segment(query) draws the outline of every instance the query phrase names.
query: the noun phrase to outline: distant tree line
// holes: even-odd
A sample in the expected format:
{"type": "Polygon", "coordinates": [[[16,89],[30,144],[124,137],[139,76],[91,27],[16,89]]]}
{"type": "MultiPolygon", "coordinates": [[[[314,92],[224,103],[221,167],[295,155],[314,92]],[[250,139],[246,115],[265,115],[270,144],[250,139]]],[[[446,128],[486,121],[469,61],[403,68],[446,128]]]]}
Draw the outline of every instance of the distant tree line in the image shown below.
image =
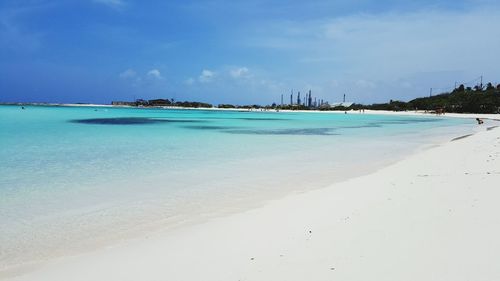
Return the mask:
{"type": "Polygon", "coordinates": [[[174,106],[190,108],[209,108],[213,107],[213,105],[208,103],[199,102],[183,101],[174,101],[174,99],[154,99],[150,100],[137,100],[136,103],[137,106],[174,106]]]}
{"type": "Polygon", "coordinates": [[[242,105],[224,104],[220,104],[216,107],[223,109],[278,109],[279,107],[275,106],[277,105],[273,103],[272,105],[260,105],[256,104],[250,105],[242,105]]]}
{"type": "Polygon", "coordinates": [[[220,104],[218,108],[234,108],[275,109],[298,110],[311,110],[334,111],[357,110],[363,109],[397,111],[407,111],[418,110],[462,113],[500,113],[500,84],[495,86],[491,83],[487,83],[484,87],[480,86],[468,87],[461,85],[449,93],[444,93],[432,96],[413,99],[407,102],[396,100],[391,100],[387,103],[378,103],[369,105],[359,104],[353,104],[349,107],[339,106],[325,106],[317,108],[311,108],[304,105],[278,105],[274,104],[266,106],[255,105],[239,106],[228,104],[220,104]]]}
{"type": "Polygon", "coordinates": [[[272,110],[270,109],[279,110],[322,110],[322,108],[318,108],[308,107],[307,106],[302,104],[300,105],[295,104],[293,105],[278,105],[274,103],[270,105],[260,105],[256,104],[248,105],[242,105],[224,104],[220,104],[216,107],[224,109],[230,108],[239,109],[263,109],[272,110]]]}
{"type": "Polygon", "coordinates": [[[427,97],[417,98],[407,102],[390,100],[389,103],[384,103],[368,105],[354,104],[351,109],[363,109],[383,110],[400,111],[417,110],[438,111],[461,113],[500,113],[500,84],[495,87],[492,83],[488,83],[485,87],[476,86],[472,88],[461,85],[451,92],[427,97]]]}
{"type": "MultiPolygon", "coordinates": [[[[420,110],[433,111],[463,113],[500,113],[500,84],[495,86],[491,83],[488,83],[484,86],[466,87],[462,84],[451,92],[432,96],[413,99],[407,102],[395,100],[391,100],[387,103],[378,103],[369,105],[359,104],[353,104],[349,107],[337,106],[333,107],[327,104],[314,108],[296,104],[292,105],[279,105],[275,104],[262,106],[257,104],[247,105],[220,104],[216,107],[224,109],[230,108],[239,109],[256,109],[277,110],[281,109],[288,110],[323,110],[336,111],[368,109],[375,110],[402,111],[420,110]]],[[[213,108],[212,104],[200,102],[180,101],[174,101],[174,99],[160,99],[144,100],[140,99],[133,102],[112,102],[116,105],[149,106],[174,106],[190,108],[213,108]]]]}

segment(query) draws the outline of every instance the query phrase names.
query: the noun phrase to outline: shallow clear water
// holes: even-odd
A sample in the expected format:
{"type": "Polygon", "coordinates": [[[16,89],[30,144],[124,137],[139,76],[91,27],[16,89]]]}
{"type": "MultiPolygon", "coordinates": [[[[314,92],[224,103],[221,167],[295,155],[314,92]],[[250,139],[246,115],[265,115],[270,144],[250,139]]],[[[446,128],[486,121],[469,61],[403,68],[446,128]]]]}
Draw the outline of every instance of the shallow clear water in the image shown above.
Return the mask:
{"type": "Polygon", "coordinates": [[[215,213],[240,209],[292,192],[322,187],[339,180],[366,173],[420,149],[472,131],[474,123],[469,120],[431,117],[408,117],[352,113],[344,114],[145,109],[89,107],[57,107],[29,106],[24,110],[17,106],[0,106],[0,226],[0,267],[44,258],[96,245],[103,241],[124,237],[130,233],[187,220],[205,217],[215,213]]]}

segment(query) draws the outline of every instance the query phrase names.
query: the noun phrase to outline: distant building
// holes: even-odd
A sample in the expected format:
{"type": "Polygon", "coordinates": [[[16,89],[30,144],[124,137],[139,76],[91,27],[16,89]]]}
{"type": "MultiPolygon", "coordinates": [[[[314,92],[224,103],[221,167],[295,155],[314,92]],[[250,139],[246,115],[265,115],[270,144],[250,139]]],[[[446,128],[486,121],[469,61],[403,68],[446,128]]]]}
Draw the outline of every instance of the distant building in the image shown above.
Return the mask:
{"type": "Polygon", "coordinates": [[[328,102],[323,102],[323,100],[321,100],[321,103],[319,107],[322,108],[327,109],[325,108],[329,108],[331,107],[328,102]]]}
{"type": "Polygon", "coordinates": [[[329,106],[334,107],[338,107],[340,106],[348,108],[349,107],[353,105],[355,103],[351,102],[335,102],[337,103],[333,103],[329,106]]]}

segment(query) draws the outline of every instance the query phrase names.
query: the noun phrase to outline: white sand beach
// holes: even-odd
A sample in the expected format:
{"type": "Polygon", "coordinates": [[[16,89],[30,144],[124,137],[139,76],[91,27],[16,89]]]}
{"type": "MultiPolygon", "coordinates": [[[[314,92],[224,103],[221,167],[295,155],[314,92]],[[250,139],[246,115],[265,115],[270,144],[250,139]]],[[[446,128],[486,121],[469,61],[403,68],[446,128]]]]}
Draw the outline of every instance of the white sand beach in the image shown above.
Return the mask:
{"type": "Polygon", "coordinates": [[[49,261],[20,272],[4,272],[0,279],[9,280],[48,280],[52,281],[83,280],[279,280],[491,280],[500,280],[500,216],[498,201],[500,197],[500,129],[493,127],[496,122],[488,122],[479,133],[452,141],[419,153],[374,173],[339,183],[323,189],[296,194],[271,202],[257,209],[213,219],[205,223],[152,234],[148,236],[76,256],[49,261]]]}

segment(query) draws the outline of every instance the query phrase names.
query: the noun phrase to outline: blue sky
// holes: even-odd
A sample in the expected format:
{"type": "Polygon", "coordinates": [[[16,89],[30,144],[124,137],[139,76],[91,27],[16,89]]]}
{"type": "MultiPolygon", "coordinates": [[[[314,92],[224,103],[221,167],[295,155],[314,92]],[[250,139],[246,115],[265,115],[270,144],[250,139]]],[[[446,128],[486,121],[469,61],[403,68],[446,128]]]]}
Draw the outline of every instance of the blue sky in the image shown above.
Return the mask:
{"type": "Polygon", "coordinates": [[[456,81],[467,82],[483,74],[485,81],[500,82],[500,4],[488,0],[404,1],[387,0],[329,1],[277,0],[233,1],[211,0],[207,1],[71,0],[48,1],[38,0],[2,0],[0,4],[0,102],[81,102],[108,103],[112,100],[130,100],[134,98],[174,98],[178,100],[195,100],[215,103],[266,104],[279,101],[281,94],[289,95],[291,89],[304,92],[310,89],[316,97],[338,102],[345,92],[348,100],[360,103],[384,102],[393,99],[407,100],[428,94],[430,87],[443,88],[452,87],[456,81]]]}

